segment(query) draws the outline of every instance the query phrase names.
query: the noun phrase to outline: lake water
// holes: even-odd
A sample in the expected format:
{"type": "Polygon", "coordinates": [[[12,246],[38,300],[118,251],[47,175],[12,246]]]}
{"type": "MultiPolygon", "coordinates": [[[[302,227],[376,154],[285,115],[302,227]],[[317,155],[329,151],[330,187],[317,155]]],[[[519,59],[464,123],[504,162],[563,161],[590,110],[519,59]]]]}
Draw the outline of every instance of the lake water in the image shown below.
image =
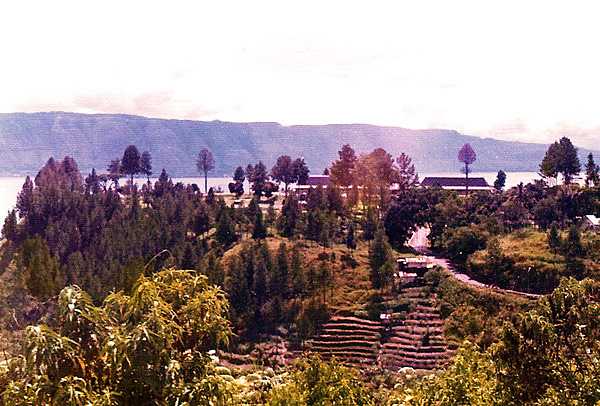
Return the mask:
{"type": "MultiPolygon", "coordinates": [[[[17,196],[25,180],[25,177],[0,177],[0,228],[6,215],[15,205],[17,196]]],[[[528,183],[540,178],[538,174],[534,172],[507,172],[507,177],[506,184],[507,188],[515,186],[521,182],[528,183]]],[[[232,181],[232,178],[223,177],[221,178],[208,178],[208,187],[220,188],[224,191],[228,191],[227,184],[232,181]]],[[[195,183],[199,186],[201,190],[204,190],[204,178],[194,177],[188,178],[173,178],[173,182],[182,182],[188,184],[195,183]]],[[[472,177],[484,177],[491,186],[496,178],[496,172],[474,172],[469,175],[472,177]]],[[[443,176],[447,177],[460,176],[464,175],[451,172],[440,172],[438,173],[427,173],[419,174],[419,178],[422,179],[427,176],[443,176]]],[[[135,181],[139,184],[143,184],[146,180],[140,178],[135,181]]],[[[247,183],[244,190],[249,191],[247,183]]],[[[154,182],[157,179],[150,179],[154,182]]]]}

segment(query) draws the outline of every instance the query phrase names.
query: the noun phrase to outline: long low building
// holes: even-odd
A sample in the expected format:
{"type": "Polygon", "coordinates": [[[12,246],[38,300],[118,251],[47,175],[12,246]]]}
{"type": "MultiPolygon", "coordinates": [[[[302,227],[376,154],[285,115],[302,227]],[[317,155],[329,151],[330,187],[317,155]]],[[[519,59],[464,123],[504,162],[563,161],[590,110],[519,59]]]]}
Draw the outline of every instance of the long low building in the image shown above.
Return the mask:
{"type": "MultiPolygon", "coordinates": [[[[467,184],[467,181],[465,177],[425,177],[421,183],[421,186],[426,187],[440,187],[445,190],[452,190],[461,193],[465,193],[467,184]]],[[[468,179],[468,187],[469,191],[486,191],[488,192],[494,190],[483,177],[474,177],[468,179]]]]}

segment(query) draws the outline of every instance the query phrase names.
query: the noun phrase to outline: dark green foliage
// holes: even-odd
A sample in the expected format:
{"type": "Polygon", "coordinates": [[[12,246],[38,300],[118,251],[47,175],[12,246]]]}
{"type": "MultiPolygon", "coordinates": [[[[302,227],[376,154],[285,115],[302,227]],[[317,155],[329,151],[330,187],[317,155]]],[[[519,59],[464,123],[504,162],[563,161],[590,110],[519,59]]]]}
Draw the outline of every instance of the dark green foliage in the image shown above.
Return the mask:
{"type": "Polygon", "coordinates": [[[305,185],[308,179],[310,171],[305,162],[304,163],[304,158],[296,158],[293,163],[293,170],[297,178],[296,180],[297,184],[301,185],[305,185]]]}
{"type": "Polygon", "coordinates": [[[267,230],[263,220],[263,214],[261,209],[260,208],[256,211],[252,233],[252,238],[255,239],[262,239],[266,238],[267,234],[267,230]]]}
{"type": "Polygon", "coordinates": [[[391,250],[386,240],[384,231],[381,228],[376,231],[375,236],[370,248],[369,253],[370,277],[373,287],[377,289],[382,289],[389,283],[393,269],[393,258],[391,254],[391,250]]]}
{"type": "Polygon", "coordinates": [[[18,223],[16,213],[14,209],[10,211],[5,219],[2,229],[2,237],[10,241],[16,242],[18,239],[18,223]]]}
{"type": "Polygon", "coordinates": [[[460,263],[464,263],[468,257],[468,256],[481,249],[485,248],[487,236],[483,231],[475,227],[471,226],[469,227],[461,227],[454,229],[450,229],[445,233],[444,242],[445,251],[452,260],[460,263]]]}
{"type": "Polygon", "coordinates": [[[395,246],[400,247],[404,245],[418,226],[419,212],[424,209],[422,202],[415,198],[409,193],[405,193],[393,201],[384,218],[384,226],[386,234],[391,244],[395,246]]]}
{"type": "Polygon", "coordinates": [[[353,174],[357,160],[355,152],[350,145],[346,144],[342,148],[338,153],[340,158],[332,164],[330,172],[331,181],[335,184],[342,187],[347,187],[353,185],[353,174]]]}
{"type": "Polygon", "coordinates": [[[32,208],[33,204],[34,194],[34,185],[29,176],[27,176],[21,191],[18,195],[17,199],[16,208],[22,218],[27,216],[30,212],[32,208]]]}
{"type": "Polygon", "coordinates": [[[302,264],[300,250],[296,244],[292,249],[291,257],[290,272],[290,278],[291,292],[294,297],[300,295],[304,293],[306,288],[306,283],[302,264]]]}
{"type": "Polygon", "coordinates": [[[552,225],[548,233],[548,244],[552,251],[555,253],[562,247],[562,240],[559,233],[558,227],[557,227],[556,223],[552,223],[552,225]]]}
{"type": "Polygon", "coordinates": [[[237,236],[235,232],[235,226],[233,223],[231,216],[231,209],[224,207],[218,219],[215,237],[218,242],[225,247],[229,246],[237,240],[237,236]]]}
{"type": "Polygon", "coordinates": [[[121,160],[121,173],[125,174],[130,176],[131,182],[133,184],[133,177],[141,172],[141,159],[139,151],[135,145],[129,145],[124,152],[123,156],[121,160]]]}
{"type": "Polygon", "coordinates": [[[564,137],[558,141],[550,145],[540,166],[540,172],[547,177],[556,178],[560,173],[562,176],[565,184],[569,184],[575,175],[579,174],[581,167],[577,154],[577,150],[568,138],[564,137]]]}
{"type": "Polygon", "coordinates": [[[364,220],[362,225],[363,227],[363,239],[367,241],[372,240],[375,236],[375,232],[378,226],[379,221],[376,212],[369,206],[367,209],[364,220]]]}
{"type": "Polygon", "coordinates": [[[497,174],[496,180],[494,182],[494,187],[497,191],[501,191],[504,189],[506,182],[506,174],[504,171],[500,170],[497,174]]]}
{"type": "Polygon", "coordinates": [[[243,168],[240,166],[238,166],[235,170],[233,177],[234,181],[241,183],[244,182],[246,175],[243,168]]]}
{"type": "Polygon", "coordinates": [[[347,233],[345,241],[346,247],[351,250],[352,250],[356,249],[355,230],[354,226],[354,222],[350,222],[347,233]]]}
{"type": "Polygon", "coordinates": [[[586,174],[585,183],[588,188],[592,186],[596,187],[600,186],[600,167],[595,163],[594,158],[592,153],[589,153],[587,162],[585,166],[585,172],[586,174]]]}
{"type": "Polygon", "coordinates": [[[278,223],[278,229],[282,235],[289,238],[293,237],[296,231],[297,225],[299,218],[299,211],[298,202],[295,196],[289,195],[285,200],[282,209],[280,217],[278,223]]]}
{"type": "Polygon", "coordinates": [[[46,299],[58,293],[64,284],[64,280],[58,265],[58,261],[51,255],[46,242],[39,237],[25,240],[21,249],[20,257],[22,262],[22,270],[25,274],[26,285],[30,293],[35,296],[42,299],[46,299]]]}
{"type": "Polygon", "coordinates": [[[289,267],[287,247],[285,243],[282,242],[278,249],[276,261],[269,283],[269,293],[271,297],[287,298],[289,294],[289,267]]]}
{"type": "Polygon", "coordinates": [[[268,178],[267,170],[264,164],[260,160],[253,168],[250,164],[246,171],[247,178],[250,183],[252,183],[252,189],[255,195],[259,197],[263,194],[263,191],[268,178]]]}
{"type": "Polygon", "coordinates": [[[140,173],[144,174],[147,178],[148,182],[150,182],[150,176],[153,174],[152,169],[152,159],[151,155],[148,151],[144,151],[141,156],[140,159],[140,173]]]}

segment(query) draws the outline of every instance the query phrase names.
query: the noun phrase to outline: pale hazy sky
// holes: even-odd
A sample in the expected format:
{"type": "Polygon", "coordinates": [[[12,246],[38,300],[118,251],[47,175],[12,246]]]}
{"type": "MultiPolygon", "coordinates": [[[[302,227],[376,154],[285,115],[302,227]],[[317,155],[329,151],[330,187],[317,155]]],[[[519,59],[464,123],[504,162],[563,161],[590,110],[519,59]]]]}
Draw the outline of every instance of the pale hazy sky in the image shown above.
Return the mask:
{"type": "Polygon", "coordinates": [[[199,1],[65,1],[3,1],[0,5],[0,112],[64,110],[82,112],[118,112],[158,117],[237,121],[277,121],[284,124],[367,123],[418,128],[448,128],[474,135],[547,142],[566,134],[580,145],[599,148],[600,136],[600,3],[592,1],[363,1],[215,1],[210,3],[199,1]]]}

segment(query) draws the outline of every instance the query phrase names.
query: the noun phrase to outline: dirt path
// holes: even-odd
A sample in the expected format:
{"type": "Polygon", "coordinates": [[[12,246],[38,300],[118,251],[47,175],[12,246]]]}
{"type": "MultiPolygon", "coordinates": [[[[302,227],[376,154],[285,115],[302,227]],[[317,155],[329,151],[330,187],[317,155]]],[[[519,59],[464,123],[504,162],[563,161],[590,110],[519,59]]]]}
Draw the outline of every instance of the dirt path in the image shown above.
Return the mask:
{"type": "MultiPolygon", "coordinates": [[[[542,295],[535,294],[499,288],[494,286],[485,284],[475,280],[466,274],[456,271],[452,264],[448,259],[435,256],[432,256],[432,262],[437,265],[447,270],[458,280],[473,287],[490,289],[502,293],[513,294],[535,299],[541,297],[542,295]]],[[[428,238],[430,231],[428,227],[421,227],[415,231],[409,240],[408,245],[420,253],[426,255],[431,255],[431,251],[429,247],[429,242],[428,238]]]]}

